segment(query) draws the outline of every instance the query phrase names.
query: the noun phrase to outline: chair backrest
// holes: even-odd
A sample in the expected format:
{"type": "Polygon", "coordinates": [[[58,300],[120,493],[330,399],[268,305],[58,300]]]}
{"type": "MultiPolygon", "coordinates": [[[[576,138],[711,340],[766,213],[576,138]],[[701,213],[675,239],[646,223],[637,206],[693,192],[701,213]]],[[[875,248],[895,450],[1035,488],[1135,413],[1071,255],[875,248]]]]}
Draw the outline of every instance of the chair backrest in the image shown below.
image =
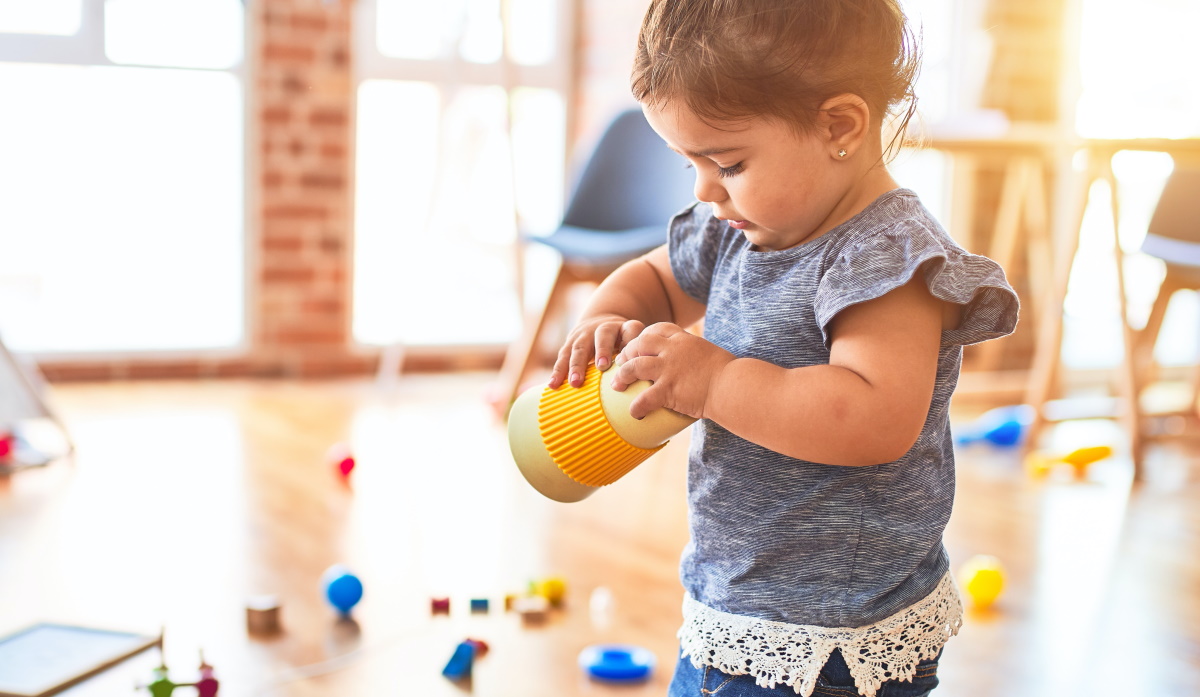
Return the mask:
{"type": "Polygon", "coordinates": [[[583,169],[569,201],[563,224],[605,231],[618,231],[660,224],[665,228],[668,219],[694,200],[694,177],[683,158],[670,150],[649,125],[640,109],[632,109],[621,113],[607,127],[583,169]]]}
{"type": "Polygon", "coordinates": [[[1200,168],[1177,167],[1167,180],[1148,227],[1149,234],[1187,242],[1200,242],[1200,168]]]}

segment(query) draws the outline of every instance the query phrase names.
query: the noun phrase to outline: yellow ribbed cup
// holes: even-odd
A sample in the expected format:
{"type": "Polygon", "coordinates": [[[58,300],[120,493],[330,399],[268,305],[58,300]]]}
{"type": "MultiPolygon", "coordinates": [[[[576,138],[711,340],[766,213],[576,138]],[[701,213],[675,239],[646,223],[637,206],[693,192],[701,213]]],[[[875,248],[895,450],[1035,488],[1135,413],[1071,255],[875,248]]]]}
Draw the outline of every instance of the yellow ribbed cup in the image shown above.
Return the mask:
{"type": "Polygon", "coordinates": [[[602,373],[593,365],[589,365],[583,385],[576,390],[565,386],[557,390],[544,388],[538,407],[538,427],[547,451],[556,465],[575,482],[593,487],[605,486],[616,481],[664,446],[641,448],[628,443],[614,429],[604,412],[601,400],[601,385],[602,373]]]}

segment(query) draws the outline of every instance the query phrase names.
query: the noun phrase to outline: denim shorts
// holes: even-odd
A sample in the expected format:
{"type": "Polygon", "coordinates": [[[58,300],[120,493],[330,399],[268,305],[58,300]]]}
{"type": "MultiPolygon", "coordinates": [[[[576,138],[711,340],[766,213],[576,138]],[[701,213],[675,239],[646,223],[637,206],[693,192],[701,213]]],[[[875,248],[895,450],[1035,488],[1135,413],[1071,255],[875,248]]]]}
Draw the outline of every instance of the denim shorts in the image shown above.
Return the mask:
{"type": "MultiPolygon", "coordinates": [[[[748,675],[731,676],[714,668],[693,666],[690,658],[680,658],[668,691],[668,697],[706,697],[711,694],[726,697],[796,697],[795,689],[778,683],[774,688],[764,688],[757,685],[753,677],[748,675]]],[[[820,673],[812,697],[858,697],[859,693],[850,674],[849,669],[839,650],[835,649],[820,673]]],[[[918,663],[912,682],[893,680],[884,683],[876,693],[876,697],[925,697],[938,685],[937,670],[939,654],[935,659],[918,663]]]]}

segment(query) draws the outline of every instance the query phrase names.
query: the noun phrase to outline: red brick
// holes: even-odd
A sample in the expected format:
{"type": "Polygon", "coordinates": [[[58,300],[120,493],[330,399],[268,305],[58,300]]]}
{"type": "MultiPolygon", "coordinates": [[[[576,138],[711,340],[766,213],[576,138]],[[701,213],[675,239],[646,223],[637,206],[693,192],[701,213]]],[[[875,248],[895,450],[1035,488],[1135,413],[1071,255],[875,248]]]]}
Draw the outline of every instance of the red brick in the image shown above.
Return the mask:
{"type": "Polygon", "coordinates": [[[276,235],[264,234],[263,239],[263,249],[267,251],[279,252],[290,251],[300,251],[304,246],[304,242],[302,238],[297,235],[276,235]]]}
{"type": "Polygon", "coordinates": [[[301,302],[301,310],[306,314],[331,315],[340,316],[344,311],[345,307],[342,301],[334,299],[312,299],[301,302]]]}
{"type": "Polygon", "coordinates": [[[263,216],[268,219],[287,220],[325,220],[328,216],[328,209],[324,207],[294,203],[267,206],[263,208],[263,216]]]}
{"type": "Polygon", "coordinates": [[[343,126],[347,124],[347,117],[346,110],[342,108],[330,107],[321,107],[313,110],[309,117],[310,124],[314,126],[343,126]]]}
{"type": "Polygon", "coordinates": [[[345,145],[341,143],[331,142],[326,142],[321,144],[320,149],[321,156],[330,159],[343,159],[346,155],[347,149],[345,145]]]}
{"type": "Polygon", "coordinates": [[[324,32],[329,26],[329,20],[325,17],[319,14],[298,12],[291,17],[291,26],[295,29],[316,32],[324,32]]]}
{"type": "Polygon", "coordinates": [[[278,42],[280,43],[267,43],[262,46],[262,57],[264,62],[311,63],[315,58],[315,50],[310,46],[299,44],[278,42]]]}
{"type": "Polygon", "coordinates": [[[261,276],[264,283],[310,283],[315,279],[316,275],[315,270],[311,268],[298,268],[272,267],[263,269],[261,276]]]}
{"type": "Polygon", "coordinates": [[[340,345],[345,343],[346,337],[344,331],[312,328],[296,329],[282,329],[273,333],[273,338],[280,343],[295,345],[299,344],[306,345],[340,345]]]}
{"type": "Polygon", "coordinates": [[[276,125],[285,124],[291,120],[292,112],[287,106],[270,106],[263,109],[261,115],[263,122],[276,125]]]}
{"type": "Polygon", "coordinates": [[[340,174],[317,172],[310,172],[300,175],[300,185],[306,188],[331,189],[338,189],[344,187],[345,181],[344,177],[340,174]]]}

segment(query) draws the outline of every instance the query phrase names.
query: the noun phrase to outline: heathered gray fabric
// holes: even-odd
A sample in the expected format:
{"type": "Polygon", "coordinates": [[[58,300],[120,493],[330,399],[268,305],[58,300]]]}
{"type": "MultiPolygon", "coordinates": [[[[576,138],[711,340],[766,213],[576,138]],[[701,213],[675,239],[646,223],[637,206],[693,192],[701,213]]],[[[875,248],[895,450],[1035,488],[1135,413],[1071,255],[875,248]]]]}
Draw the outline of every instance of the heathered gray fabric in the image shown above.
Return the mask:
{"type": "Polygon", "coordinates": [[[948,405],[959,375],[962,345],[1002,336],[1015,328],[1019,304],[1000,267],[989,259],[967,253],[953,241],[910,190],[897,189],[881,197],[856,216],[830,232],[791,249],[755,252],[742,233],[712,216],[709,205],[697,203],[672,219],[668,244],[674,276],[686,292],[707,304],[704,337],[740,357],[754,357],[788,368],[829,363],[829,321],[845,307],[881,296],[920,274],[935,297],[964,306],[960,327],[943,332],[932,405],[914,448],[896,462],[864,467],[831,466],[790,458],[740,438],[708,419],[693,426],[688,481],[691,540],[681,560],[682,583],[693,598],[715,610],[780,622],[828,627],[858,627],[885,619],[930,594],[949,568],[941,537],[951,512],[955,482],[948,405]]]}

